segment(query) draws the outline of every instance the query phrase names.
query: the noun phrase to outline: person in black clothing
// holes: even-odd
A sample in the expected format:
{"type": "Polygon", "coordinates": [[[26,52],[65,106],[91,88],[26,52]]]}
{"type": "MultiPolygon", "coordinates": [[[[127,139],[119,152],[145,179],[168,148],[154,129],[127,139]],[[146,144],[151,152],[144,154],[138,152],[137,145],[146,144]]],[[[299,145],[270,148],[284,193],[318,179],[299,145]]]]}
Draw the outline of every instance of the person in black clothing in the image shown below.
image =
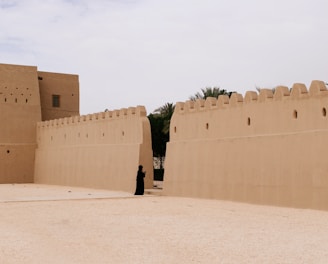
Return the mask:
{"type": "Polygon", "coordinates": [[[144,193],[144,182],[145,172],[142,171],[143,167],[142,165],[139,165],[136,179],[136,188],[135,195],[143,195],[144,193]]]}

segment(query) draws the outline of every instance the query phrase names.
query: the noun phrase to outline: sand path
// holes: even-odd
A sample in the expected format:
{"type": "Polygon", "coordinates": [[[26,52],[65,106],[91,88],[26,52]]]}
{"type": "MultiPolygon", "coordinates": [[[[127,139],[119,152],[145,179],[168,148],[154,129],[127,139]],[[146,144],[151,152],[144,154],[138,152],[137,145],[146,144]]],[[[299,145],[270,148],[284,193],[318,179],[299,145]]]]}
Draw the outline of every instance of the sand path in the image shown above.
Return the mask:
{"type": "Polygon", "coordinates": [[[131,263],[272,263],[328,263],[328,212],[321,211],[261,206],[213,200],[168,197],[147,195],[142,197],[136,197],[127,193],[88,189],[30,184],[32,185],[0,185],[0,264],[15,263],[131,263]]]}

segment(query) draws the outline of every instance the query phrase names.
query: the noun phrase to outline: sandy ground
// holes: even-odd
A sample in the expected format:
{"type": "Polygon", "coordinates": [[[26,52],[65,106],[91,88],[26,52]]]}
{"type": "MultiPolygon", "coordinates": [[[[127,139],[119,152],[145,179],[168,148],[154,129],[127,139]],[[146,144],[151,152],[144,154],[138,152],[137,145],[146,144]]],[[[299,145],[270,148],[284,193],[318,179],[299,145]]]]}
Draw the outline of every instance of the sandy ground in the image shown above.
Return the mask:
{"type": "Polygon", "coordinates": [[[136,197],[128,193],[77,188],[29,184],[31,185],[0,185],[0,263],[114,263],[262,263],[328,263],[328,212],[252,205],[221,201],[146,195],[141,197],[136,197]]]}

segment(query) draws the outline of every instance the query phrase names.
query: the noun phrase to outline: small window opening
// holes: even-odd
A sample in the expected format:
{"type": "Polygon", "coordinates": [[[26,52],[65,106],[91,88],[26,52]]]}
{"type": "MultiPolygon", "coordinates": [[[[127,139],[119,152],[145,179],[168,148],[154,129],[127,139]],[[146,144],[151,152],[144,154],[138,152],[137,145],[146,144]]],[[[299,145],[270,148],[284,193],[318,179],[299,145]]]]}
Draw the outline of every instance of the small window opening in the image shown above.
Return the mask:
{"type": "Polygon", "coordinates": [[[123,137],[125,133],[123,132],[125,131],[122,131],[122,135],[123,137]]]}
{"type": "Polygon", "coordinates": [[[325,118],[327,113],[326,108],[324,108],[323,107],[322,112],[322,114],[325,118]]]}
{"type": "Polygon", "coordinates": [[[52,106],[55,107],[60,107],[60,95],[52,95],[52,106]]]}
{"type": "Polygon", "coordinates": [[[298,118],[298,114],[297,110],[294,110],[293,115],[294,119],[297,119],[298,118]]]}
{"type": "Polygon", "coordinates": [[[4,98],[4,101],[7,102],[7,98],[4,98]]]}
{"type": "Polygon", "coordinates": [[[206,123],[206,128],[208,131],[209,127],[209,123],[206,123]]]}
{"type": "Polygon", "coordinates": [[[17,103],[17,98],[15,98],[15,103],[17,103]]]}
{"type": "Polygon", "coordinates": [[[7,154],[11,153],[10,152],[10,150],[7,150],[7,154]]]}
{"type": "Polygon", "coordinates": [[[177,127],[175,125],[174,129],[174,133],[178,132],[177,131],[177,127]]]}
{"type": "Polygon", "coordinates": [[[249,116],[247,119],[247,125],[250,126],[251,122],[251,120],[249,116]]]}
{"type": "Polygon", "coordinates": [[[28,99],[26,99],[26,103],[28,103],[28,99]]]}

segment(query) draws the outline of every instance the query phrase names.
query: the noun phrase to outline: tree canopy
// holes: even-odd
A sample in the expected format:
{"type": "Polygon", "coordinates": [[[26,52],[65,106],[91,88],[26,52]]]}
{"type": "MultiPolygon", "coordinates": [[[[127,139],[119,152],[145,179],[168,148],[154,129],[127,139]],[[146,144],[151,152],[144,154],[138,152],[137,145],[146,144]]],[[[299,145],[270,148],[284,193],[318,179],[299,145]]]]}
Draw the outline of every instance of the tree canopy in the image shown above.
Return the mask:
{"type": "Polygon", "coordinates": [[[153,156],[159,158],[161,168],[163,168],[163,164],[166,151],[166,145],[169,140],[169,135],[170,121],[174,111],[175,105],[172,103],[166,103],[165,105],[156,109],[153,113],[148,115],[151,127],[152,142],[153,156]]]}
{"type": "Polygon", "coordinates": [[[220,89],[219,87],[207,87],[202,89],[201,88],[201,92],[198,92],[194,95],[189,97],[190,100],[194,101],[198,99],[206,99],[207,97],[211,97],[218,98],[218,96],[223,95],[227,95],[230,97],[233,92],[228,92],[228,91],[224,89],[220,89]]]}

